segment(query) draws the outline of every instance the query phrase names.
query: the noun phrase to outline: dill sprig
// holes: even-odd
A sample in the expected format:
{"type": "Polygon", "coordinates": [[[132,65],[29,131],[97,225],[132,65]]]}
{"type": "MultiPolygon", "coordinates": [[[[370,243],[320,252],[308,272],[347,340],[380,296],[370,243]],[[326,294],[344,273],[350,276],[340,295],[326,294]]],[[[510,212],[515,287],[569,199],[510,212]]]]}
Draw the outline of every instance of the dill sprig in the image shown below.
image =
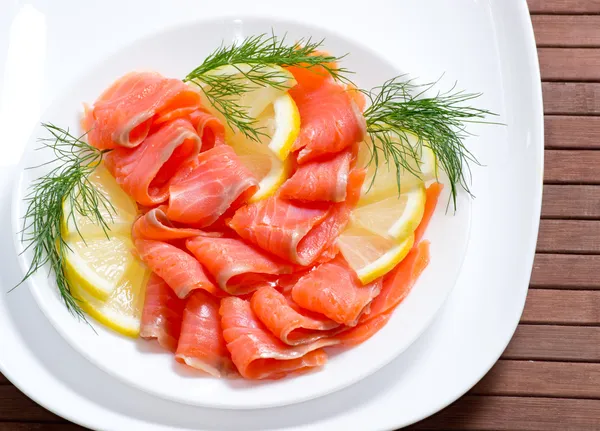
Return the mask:
{"type": "Polygon", "coordinates": [[[369,91],[363,91],[370,101],[370,105],[364,112],[367,125],[367,132],[373,144],[370,163],[375,163],[375,173],[380,163],[380,154],[382,154],[386,164],[394,163],[396,169],[397,185],[400,193],[402,171],[421,177],[420,166],[421,146],[430,147],[437,159],[438,164],[448,176],[451,190],[451,198],[456,209],[456,199],[459,187],[469,193],[470,171],[469,163],[478,163],[477,159],[465,146],[463,141],[469,134],[466,130],[467,123],[480,123],[495,124],[485,120],[487,115],[496,115],[487,110],[471,107],[465,104],[482,95],[456,90],[456,85],[448,91],[431,97],[425,94],[438,83],[417,84],[412,80],[403,80],[403,76],[398,76],[369,91]],[[411,145],[409,133],[417,137],[417,146],[411,145]]]}
{"type": "Polygon", "coordinates": [[[239,100],[242,95],[262,87],[273,87],[277,89],[288,89],[288,74],[275,70],[271,66],[296,66],[308,68],[320,67],[335,79],[344,82],[350,82],[346,75],[352,73],[336,63],[346,56],[332,56],[319,51],[323,44],[324,40],[301,39],[294,43],[288,44],[285,36],[279,38],[274,35],[261,34],[249,37],[238,44],[222,45],[205,59],[203,63],[187,75],[184,80],[198,85],[210,103],[224,118],[232,130],[241,132],[247,137],[256,141],[264,134],[256,125],[256,120],[249,112],[250,107],[240,105],[239,100]],[[219,68],[228,65],[235,67],[240,74],[219,74],[214,72],[219,68]]]}
{"type": "Polygon", "coordinates": [[[82,141],[83,136],[75,137],[66,130],[51,124],[41,123],[51,137],[38,139],[42,145],[38,150],[51,149],[55,156],[55,160],[27,169],[33,169],[58,162],[58,166],[32,183],[25,199],[27,206],[21,233],[22,242],[27,243],[25,250],[33,249],[33,258],[29,268],[19,285],[48,263],[51,270],[55,275],[58,290],[68,310],[77,317],[86,320],[77,298],[73,296],[70,283],[65,272],[65,254],[70,249],[61,234],[61,224],[72,220],[79,235],[83,239],[76,222],[76,213],[87,217],[102,228],[108,237],[109,226],[102,213],[102,209],[112,216],[115,212],[113,205],[89,180],[89,176],[101,162],[105,152],[97,149],[82,141]],[[63,202],[68,200],[69,213],[63,214],[63,202]]]}

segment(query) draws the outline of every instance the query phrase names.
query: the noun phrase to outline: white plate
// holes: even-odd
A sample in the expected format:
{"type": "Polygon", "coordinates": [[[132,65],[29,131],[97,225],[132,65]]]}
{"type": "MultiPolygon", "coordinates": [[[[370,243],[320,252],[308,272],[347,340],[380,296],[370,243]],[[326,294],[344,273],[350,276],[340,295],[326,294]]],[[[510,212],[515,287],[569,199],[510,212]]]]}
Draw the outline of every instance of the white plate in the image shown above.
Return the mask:
{"type": "MultiPolygon", "coordinates": [[[[461,266],[468,237],[470,200],[466,192],[459,194],[456,211],[446,211],[450,188],[447,184],[425,236],[431,241],[431,263],[385,327],[369,340],[357,347],[343,351],[328,349],[331,354],[326,366],[314,372],[275,381],[258,382],[207,377],[175,361],[172,354],[145,340],[134,341],[94,323],[97,336],[85,323],[74,318],[67,310],[55,286],[44,269],[32,277],[29,284],[40,307],[49,320],[72,346],[96,365],[131,385],[168,399],[190,404],[222,408],[260,408],[284,405],[308,400],[343,388],[376,371],[406,349],[430,323],[454,285],[461,266]]],[[[291,41],[311,37],[315,40],[325,39],[325,50],[340,55],[351,53],[343,61],[344,66],[355,72],[354,81],[360,88],[371,88],[405,72],[398,70],[366,48],[319,28],[271,19],[239,18],[201,21],[142,39],[106,59],[54,102],[39,120],[78,131],[82,101],[93,102],[111,82],[132,70],[156,70],[169,77],[183,77],[221,44],[223,39],[228,44],[240,38],[272,32],[291,41]]],[[[45,165],[38,169],[24,169],[13,195],[13,232],[20,231],[27,208],[26,197],[30,192],[30,185],[55,166],[47,164],[56,159],[52,150],[37,151],[39,138],[49,134],[37,126],[27,148],[21,166],[28,168],[45,165]]],[[[17,237],[16,248],[21,256],[20,263],[25,275],[33,256],[32,249],[23,253],[25,245],[17,237]]],[[[478,138],[469,138],[465,145],[472,146],[478,138]]]]}
{"type": "MultiPolygon", "coordinates": [[[[389,429],[408,424],[438,410],[461,395],[491,367],[512,335],[522,309],[533,256],[541,193],[542,153],[541,95],[532,32],[524,3],[494,2],[487,4],[457,1],[452,6],[431,0],[406,5],[371,2],[372,8],[398,7],[396,15],[406,17],[404,28],[395,28],[398,38],[382,39],[382,51],[398,44],[406,55],[404,68],[423,76],[418,66],[443,61],[451,78],[478,80],[494,106],[503,110],[509,128],[484,137],[491,145],[484,158],[489,176],[475,186],[476,199],[473,206],[473,231],[461,277],[442,315],[418,342],[393,363],[359,384],[321,399],[295,406],[262,411],[233,413],[183,406],[153,398],[132,390],[97,371],[71,351],[51,329],[43,325],[43,319],[31,304],[28,291],[20,290],[0,300],[0,366],[5,374],[36,400],[62,415],[93,428],[110,429],[235,429],[241,426],[250,429],[338,429],[389,429]],[[404,40],[418,30],[419,18],[427,16],[437,35],[424,33],[414,48],[404,40]],[[477,57],[479,68],[474,68],[465,60],[477,57]],[[519,217],[510,210],[511,205],[521,209],[519,217]],[[514,175],[506,177],[507,164],[514,175]],[[452,22],[445,20],[454,13],[452,22]]],[[[68,38],[72,31],[102,29],[102,18],[113,17],[117,25],[132,19],[136,7],[129,6],[119,18],[98,10],[87,11],[98,19],[67,28],[65,19],[84,16],[83,9],[48,9],[49,40],[79,52],[94,40],[93,36],[81,37],[82,41],[68,38]]],[[[60,89],[91,60],[82,55],[68,64],[55,62],[45,76],[60,89]]],[[[338,30],[356,28],[354,37],[365,40],[367,33],[378,37],[380,28],[392,29],[393,15],[378,18],[381,26],[361,29],[348,20],[350,14],[346,9],[332,20],[338,30]]],[[[194,13],[191,2],[185,12],[168,9],[158,18],[145,20],[143,32],[189,20],[194,13]]],[[[2,284],[4,291],[17,280],[14,255],[4,249],[2,284]]],[[[135,36],[131,27],[124,28],[122,33],[108,35],[110,50],[135,36]]],[[[276,11],[277,4],[268,5],[271,12],[285,17],[286,10],[276,11]]],[[[49,43],[48,53],[58,53],[58,46],[49,43]]],[[[49,96],[47,92],[36,94],[38,102],[49,96]]],[[[368,11],[361,11],[361,19],[368,21],[368,11]]],[[[3,106],[12,101],[3,93],[3,106]]],[[[2,231],[5,243],[11,233],[2,231]]],[[[16,147],[9,155],[19,154],[16,147]]],[[[297,17],[299,11],[287,11],[297,17]]],[[[4,227],[9,217],[4,214],[4,227]]]]}

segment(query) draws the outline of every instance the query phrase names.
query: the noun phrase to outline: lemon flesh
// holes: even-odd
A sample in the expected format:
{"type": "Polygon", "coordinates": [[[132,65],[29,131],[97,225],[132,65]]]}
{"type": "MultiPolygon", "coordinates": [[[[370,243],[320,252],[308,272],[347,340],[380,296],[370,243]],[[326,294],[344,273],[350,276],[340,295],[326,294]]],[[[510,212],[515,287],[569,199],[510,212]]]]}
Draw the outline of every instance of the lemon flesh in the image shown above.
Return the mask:
{"type": "Polygon", "coordinates": [[[377,234],[355,223],[351,223],[349,227],[343,232],[337,240],[337,244],[343,256],[349,265],[356,273],[362,283],[366,284],[384,275],[390,271],[400,262],[406,257],[413,245],[414,241],[414,234],[412,233],[400,242],[377,234]]]}

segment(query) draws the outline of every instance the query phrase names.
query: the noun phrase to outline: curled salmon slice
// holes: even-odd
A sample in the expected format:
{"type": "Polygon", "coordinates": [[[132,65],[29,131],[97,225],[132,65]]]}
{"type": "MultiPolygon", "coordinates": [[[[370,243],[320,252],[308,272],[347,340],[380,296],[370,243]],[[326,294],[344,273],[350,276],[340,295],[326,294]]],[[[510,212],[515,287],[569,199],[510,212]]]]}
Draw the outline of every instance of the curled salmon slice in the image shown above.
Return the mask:
{"type": "Polygon", "coordinates": [[[334,260],[320,265],[300,279],[292,288],[292,299],[300,306],[308,310],[322,314],[339,323],[349,326],[355,326],[358,322],[362,315],[369,312],[369,307],[374,298],[380,293],[382,286],[382,280],[378,279],[368,284],[363,286],[353,270],[348,265],[342,257],[338,256],[334,260]]]}
{"type": "Polygon", "coordinates": [[[173,178],[169,189],[170,197],[166,212],[167,217],[171,220],[200,227],[211,225],[230,208],[235,209],[245,203],[258,189],[258,181],[246,167],[242,164],[232,148],[226,145],[219,145],[207,151],[200,153],[197,159],[180,169],[173,178]]]}
{"type": "Polygon", "coordinates": [[[202,289],[216,296],[223,296],[226,294],[213,284],[213,283],[208,277],[203,267],[193,256],[171,244],[159,241],[139,239],[135,241],[135,245],[140,257],[152,271],[162,278],[173,290],[178,298],[186,298],[192,290],[202,289]]]}
{"type": "Polygon", "coordinates": [[[328,357],[322,347],[336,343],[337,341],[324,339],[308,344],[296,346],[288,346],[276,337],[262,324],[253,311],[249,302],[237,297],[226,297],[221,302],[220,312],[223,334],[233,361],[241,375],[248,379],[277,379],[282,378],[291,373],[296,373],[324,365],[328,357]]]}
{"type": "Polygon", "coordinates": [[[251,298],[251,305],[254,312],[261,322],[276,336],[286,344],[291,345],[307,344],[332,335],[340,331],[340,324],[322,315],[303,309],[293,302],[291,298],[284,295],[271,286],[265,286],[258,289],[251,298]]]}
{"type": "Polygon", "coordinates": [[[164,205],[150,210],[141,216],[134,222],[132,230],[132,237],[135,239],[146,239],[162,241],[168,241],[184,239],[199,236],[219,236],[222,234],[203,231],[199,229],[182,227],[175,226],[167,217],[164,211],[164,205]]]}
{"type": "Polygon", "coordinates": [[[181,327],[181,331],[175,357],[177,361],[205,372],[216,377],[224,377],[233,376],[237,374],[222,334],[221,319],[219,314],[220,300],[200,289],[192,292],[186,302],[181,327]]]}
{"type": "Polygon", "coordinates": [[[186,246],[199,261],[213,276],[221,289],[232,295],[242,295],[252,292],[261,286],[271,283],[276,283],[277,275],[292,272],[292,266],[273,256],[236,238],[212,238],[199,236],[186,241],[186,246]]]}
{"type": "Polygon", "coordinates": [[[96,101],[92,107],[87,107],[82,122],[82,127],[88,132],[87,137],[89,144],[99,149],[110,149],[122,147],[131,148],[138,146],[145,140],[153,124],[165,122],[191,114],[201,105],[200,94],[179,80],[166,78],[156,72],[133,72],[123,76],[113,83],[96,101]]]}
{"type": "Polygon", "coordinates": [[[326,155],[339,152],[360,142],[366,133],[366,123],[361,111],[346,88],[330,79],[324,79],[318,87],[312,88],[305,85],[298,85],[290,89],[290,93],[298,108],[301,120],[301,126],[299,134],[291,150],[297,152],[297,162],[302,164],[326,155]]]}
{"type": "Polygon", "coordinates": [[[346,149],[339,153],[333,155],[308,162],[299,166],[295,173],[282,186],[279,191],[280,197],[305,201],[322,201],[341,202],[345,200],[352,156],[352,149],[346,149]]]}
{"type": "Polygon", "coordinates": [[[308,266],[315,262],[325,250],[329,249],[348,223],[351,210],[358,199],[364,176],[364,170],[353,170],[349,176],[347,196],[346,201],[338,203],[312,202],[305,203],[284,199],[276,195],[264,200],[247,205],[239,209],[228,223],[242,238],[275,255],[303,266],[308,266]]]}
{"type": "Polygon", "coordinates": [[[188,160],[195,159],[200,151],[201,141],[192,125],[188,120],[180,118],[165,124],[145,139],[142,144],[133,149],[125,148],[118,148],[106,154],[103,162],[124,191],[142,205],[153,206],[165,202],[169,197],[169,186],[175,172],[188,160]]]}
{"type": "Polygon", "coordinates": [[[219,119],[210,113],[205,108],[201,108],[191,113],[189,117],[192,124],[195,128],[202,141],[202,149],[207,150],[219,145],[225,145],[225,128],[219,119]]]}
{"type": "Polygon", "coordinates": [[[176,350],[180,333],[183,313],[185,302],[176,296],[172,289],[157,275],[153,273],[150,277],[147,283],[145,295],[145,300],[141,320],[140,337],[147,339],[157,339],[158,343],[164,348],[174,352],[176,350]]]}

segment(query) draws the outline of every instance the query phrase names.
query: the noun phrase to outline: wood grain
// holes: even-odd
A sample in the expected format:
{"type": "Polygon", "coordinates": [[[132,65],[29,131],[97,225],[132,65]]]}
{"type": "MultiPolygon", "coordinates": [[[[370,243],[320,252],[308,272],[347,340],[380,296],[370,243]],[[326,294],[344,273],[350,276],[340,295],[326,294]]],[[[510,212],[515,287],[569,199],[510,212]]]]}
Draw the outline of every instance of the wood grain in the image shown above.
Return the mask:
{"type": "Polygon", "coordinates": [[[558,13],[567,14],[582,14],[586,13],[591,14],[600,14],[600,0],[528,0],[528,5],[531,13],[558,14],[558,13]]]}
{"type": "Polygon", "coordinates": [[[3,385],[10,384],[10,382],[8,380],[4,375],[0,373],[0,385],[3,385]]]}
{"type": "Polygon", "coordinates": [[[584,256],[578,255],[544,254],[537,254],[535,257],[530,284],[531,286],[541,288],[572,289],[600,289],[600,255],[588,255],[584,256]]]}
{"type": "Polygon", "coordinates": [[[16,387],[9,385],[0,386],[0,421],[33,421],[56,422],[62,421],[62,419],[48,411],[31,400],[22,393],[16,387]]]}
{"type": "Polygon", "coordinates": [[[66,423],[34,423],[26,422],[28,423],[20,422],[0,422],[0,431],[83,431],[86,429],[81,427],[74,424],[66,423]]]}
{"type": "Polygon", "coordinates": [[[471,393],[477,395],[537,396],[580,398],[600,398],[600,364],[577,363],[567,362],[549,362],[529,361],[499,360],[492,369],[473,389],[471,393]]]}
{"type": "Polygon", "coordinates": [[[542,84],[544,108],[545,114],[589,115],[600,115],[600,83],[568,83],[546,82],[542,84]]]}
{"type": "Polygon", "coordinates": [[[596,291],[575,291],[569,290],[565,291],[542,289],[530,289],[528,295],[524,311],[521,319],[521,323],[546,324],[581,325],[600,325],[600,290],[596,291]]]}
{"type": "Polygon", "coordinates": [[[548,149],[600,149],[600,117],[582,116],[584,117],[572,116],[545,116],[545,147],[548,149]]]}
{"type": "Polygon", "coordinates": [[[568,218],[591,219],[600,219],[600,187],[587,185],[582,186],[578,185],[545,185],[543,190],[542,213],[542,218],[568,218]]]}
{"type": "Polygon", "coordinates": [[[542,219],[540,225],[537,247],[537,252],[556,253],[565,253],[596,254],[600,253],[600,221],[593,220],[554,220],[542,219]]]}
{"type": "Polygon", "coordinates": [[[600,151],[594,150],[545,150],[544,173],[544,183],[579,184],[600,184],[600,168],[600,151]]]}
{"type": "Polygon", "coordinates": [[[543,81],[600,81],[600,49],[596,48],[579,48],[575,49],[557,48],[539,48],[538,52],[541,76],[543,81]]]}
{"type": "Polygon", "coordinates": [[[598,431],[600,427],[600,400],[525,397],[473,396],[465,396],[439,414],[412,427],[412,429],[427,430],[454,430],[505,431],[511,430],[530,431],[598,431]]]}
{"type": "Polygon", "coordinates": [[[531,16],[538,48],[551,46],[556,47],[600,47],[600,33],[597,28],[600,28],[600,16],[566,16],[544,15],[531,16]]]}
{"type": "Polygon", "coordinates": [[[600,362],[600,327],[562,326],[521,324],[517,329],[513,338],[503,354],[503,359],[551,360],[556,361],[591,362],[600,362]]]}

